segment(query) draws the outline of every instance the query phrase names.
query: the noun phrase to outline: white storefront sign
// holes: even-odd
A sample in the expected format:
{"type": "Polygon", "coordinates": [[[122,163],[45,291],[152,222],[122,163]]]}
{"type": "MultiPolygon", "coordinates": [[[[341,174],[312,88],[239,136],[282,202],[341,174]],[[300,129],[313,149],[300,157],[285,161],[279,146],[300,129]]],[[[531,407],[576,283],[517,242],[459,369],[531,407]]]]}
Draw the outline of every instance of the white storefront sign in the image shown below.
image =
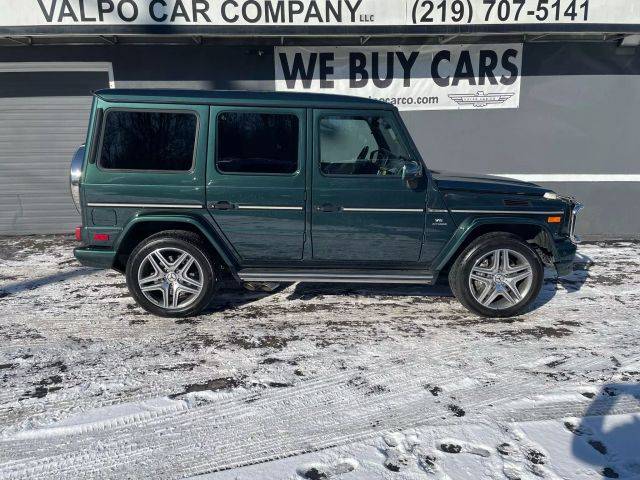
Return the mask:
{"type": "Polygon", "coordinates": [[[0,0],[0,27],[59,25],[162,25],[269,26],[289,25],[294,26],[440,26],[541,24],[640,24],[640,1],[632,0],[0,0]]]}
{"type": "Polygon", "coordinates": [[[493,45],[454,45],[356,47],[276,47],[275,58],[276,90],[342,94],[379,99],[392,103],[402,110],[484,109],[495,108],[517,108],[519,104],[523,48],[521,44],[497,44],[493,45]]]}

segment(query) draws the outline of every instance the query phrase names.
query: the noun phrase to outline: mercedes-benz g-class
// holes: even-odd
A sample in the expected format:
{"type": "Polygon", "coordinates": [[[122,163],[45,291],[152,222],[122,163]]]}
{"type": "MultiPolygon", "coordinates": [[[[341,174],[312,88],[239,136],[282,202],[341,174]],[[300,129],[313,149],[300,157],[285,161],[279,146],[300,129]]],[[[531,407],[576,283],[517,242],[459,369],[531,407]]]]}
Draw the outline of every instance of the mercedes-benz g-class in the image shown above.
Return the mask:
{"type": "Polygon", "coordinates": [[[524,311],[536,299],[542,286],[544,265],[555,267],[559,275],[570,273],[576,248],[575,219],[580,207],[575,201],[534,184],[500,177],[455,174],[430,170],[412,140],[396,108],[387,103],[354,97],[298,93],[107,89],[96,92],[85,146],[79,148],[72,163],[72,194],[83,219],[75,234],[83,245],[75,249],[75,257],[85,266],[112,268],[124,273],[131,295],[144,309],[159,316],[182,317],[199,313],[207,306],[225,274],[252,287],[282,282],[350,282],[434,284],[439,278],[448,280],[454,295],[469,309],[483,316],[508,317],[524,311]]]}

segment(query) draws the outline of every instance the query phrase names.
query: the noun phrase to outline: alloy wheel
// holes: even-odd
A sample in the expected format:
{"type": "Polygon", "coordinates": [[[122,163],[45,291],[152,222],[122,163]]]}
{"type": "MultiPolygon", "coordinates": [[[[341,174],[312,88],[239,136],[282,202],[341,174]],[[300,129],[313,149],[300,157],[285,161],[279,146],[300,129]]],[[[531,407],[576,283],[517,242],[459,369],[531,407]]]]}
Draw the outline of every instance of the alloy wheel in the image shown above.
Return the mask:
{"type": "Polygon", "coordinates": [[[470,290],[475,300],[485,307],[495,310],[505,309],[515,306],[525,298],[533,286],[533,269],[528,260],[519,252],[509,249],[496,249],[485,254],[476,261],[471,269],[468,282],[470,290]]]}
{"type": "Polygon", "coordinates": [[[137,277],[140,290],[147,299],[157,306],[170,310],[177,310],[187,307],[197,299],[204,287],[204,276],[202,268],[196,259],[189,253],[179,248],[171,247],[169,248],[161,248],[154,250],[145,257],[140,264],[137,277]]]}

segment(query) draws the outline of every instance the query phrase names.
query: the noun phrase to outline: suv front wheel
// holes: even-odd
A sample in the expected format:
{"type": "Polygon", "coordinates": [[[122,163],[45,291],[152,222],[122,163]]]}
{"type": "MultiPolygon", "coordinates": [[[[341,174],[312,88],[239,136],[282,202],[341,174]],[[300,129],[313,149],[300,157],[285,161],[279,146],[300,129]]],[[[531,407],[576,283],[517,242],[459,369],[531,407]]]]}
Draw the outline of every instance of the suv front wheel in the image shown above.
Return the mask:
{"type": "Polygon", "coordinates": [[[186,317],[197,314],[207,306],[217,287],[217,280],[213,265],[200,238],[191,232],[175,231],[168,231],[153,235],[141,242],[129,256],[126,269],[126,281],[130,292],[137,303],[150,313],[164,317],[186,317]]]}
{"type": "Polygon", "coordinates": [[[508,233],[493,233],[481,236],[472,242],[462,253],[455,262],[449,274],[450,287],[458,300],[471,311],[487,317],[510,317],[523,312],[537,297],[542,287],[544,276],[544,267],[536,252],[525,242],[516,236],[508,233]]]}

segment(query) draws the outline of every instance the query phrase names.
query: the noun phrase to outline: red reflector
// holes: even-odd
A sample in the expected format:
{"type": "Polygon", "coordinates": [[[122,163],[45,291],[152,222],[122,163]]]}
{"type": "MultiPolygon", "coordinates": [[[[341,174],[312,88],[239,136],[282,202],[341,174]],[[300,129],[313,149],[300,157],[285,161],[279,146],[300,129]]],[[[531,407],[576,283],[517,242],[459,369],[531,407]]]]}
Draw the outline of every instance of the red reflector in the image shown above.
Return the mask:
{"type": "Polygon", "coordinates": [[[99,241],[108,241],[109,239],[109,235],[107,234],[99,233],[95,233],[93,237],[94,240],[99,241]]]}
{"type": "Polygon", "coordinates": [[[75,238],[77,241],[81,241],[82,239],[82,227],[76,227],[75,230],[75,238]]]}

